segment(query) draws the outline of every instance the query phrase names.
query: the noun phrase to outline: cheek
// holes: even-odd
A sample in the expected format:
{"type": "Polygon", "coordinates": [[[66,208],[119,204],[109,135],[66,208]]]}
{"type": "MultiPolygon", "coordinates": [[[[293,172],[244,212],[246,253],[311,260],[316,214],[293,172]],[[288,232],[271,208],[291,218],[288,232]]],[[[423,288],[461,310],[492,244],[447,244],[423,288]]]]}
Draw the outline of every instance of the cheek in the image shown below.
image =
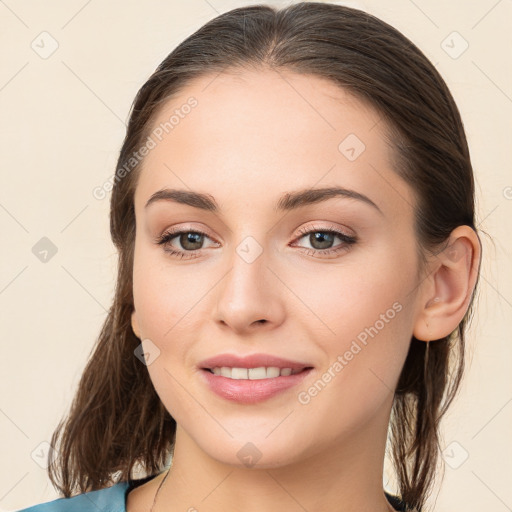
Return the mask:
{"type": "Polygon", "coordinates": [[[175,332],[184,329],[190,321],[192,311],[197,300],[198,295],[201,291],[201,279],[191,279],[190,272],[168,264],[158,251],[145,248],[136,248],[134,266],[133,286],[135,308],[142,334],[146,337],[163,343],[168,339],[172,339],[175,332]]]}
{"type": "Polygon", "coordinates": [[[310,431],[304,434],[314,438],[318,429],[322,427],[326,439],[334,439],[373,423],[373,419],[380,417],[380,421],[387,422],[385,410],[392,401],[397,382],[407,354],[410,341],[410,308],[395,305],[395,309],[383,310],[389,323],[380,319],[376,323],[372,315],[360,313],[358,318],[348,318],[338,324],[339,328],[338,336],[334,342],[324,346],[328,353],[328,363],[319,370],[317,377],[308,387],[299,389],[297,396],[301,413],[313,420],[304,422],[304,429],[310,431]]]}
{"type": "Polygon", "coordinates": [[[161,257],[158,261],[150,250],[136,250],[134,264],[133,287],[135,308],[139,325],[144,342],[144,351],[152,352],[151,363],[147,365],[147,370],[156,392],[166,408],[176,421],[184,421],[191,415],[197,414],[186,391],[180,383],[185,382],[189,376],[183,364],[189,346],[194,337],[186,334],[195,332],[190,322],[193,317],[193,306],[197,301],[197,287],[190,285],[179,271],[172,269],[163,262],[161,257]]]}
{"type": "Polygon", "coordinates": [[[382,339],[400,332],[412,330],[409,317],[410,313],[405,314],[407,304],[414,300],[415,275],[414,256],[402,258],[392,251],[381,250],[364,257],[347,258],[346,264],[331,268],[320,268],[311,273],[288,273],[284,279],[294,283],[294,290],[309,309],[308,317],[313,311],[316,315],[315,324],[322,324],[326,329],[322,329],[333,342],[351,340],[358,337],[363,341],[370,336],[368,329],[375,335],[377,330],[382,339]]]}
{"type": "Polygon", "coordinates": [[[313,311],[319,311],[321,320],[330,329],[322,329],[327,335],[317,339],[326,355],[326,362],[321,371],[327,373],[322,380],[337,383],[327,385],[336,400],[354,402],[353,406],[357,407],[359,397],[363,396],[371,402],[375,396],[376,403],[393,390],[405,360],[411,339],[414,321],[414,290],[415,276],[414,255],[402,255],[384,251],[371,261],[359,261],[351,267],[340,268],[328,276],[316,275],[313,288],[307,281],[302,282],[303,298],[313,311]]]}
{"type": "Polygon", "coordinates": [[[150,377],[157,392],[169,411],[177,412],[185,405],[185,409],[189,409],[188,402],[190,397],[179,384],[190,379],[195,369],[190,357],[191,349],[201,337],[201,324],[207,317],[208,292],[213,289],[218,276],[211,276],[212,270],[201,273],[195,271],[193,265],[177,265],[169,261],[156,251],[144,247],[135,251],[133,284],[135,308],[142,337],[150,340],[149,345],[158,355],[148,367],[150,377]]]}

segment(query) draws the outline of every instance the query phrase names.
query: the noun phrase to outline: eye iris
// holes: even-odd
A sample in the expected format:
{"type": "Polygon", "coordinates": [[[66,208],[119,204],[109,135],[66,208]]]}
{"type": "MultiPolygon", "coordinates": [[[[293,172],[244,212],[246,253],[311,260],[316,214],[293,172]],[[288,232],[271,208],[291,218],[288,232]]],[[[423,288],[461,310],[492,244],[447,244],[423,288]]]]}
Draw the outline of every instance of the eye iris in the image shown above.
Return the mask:
{"type": "Polygon", "coordinates": [[[184,233],[180,235],[180,243],[184,249],[195,250],[199,248],[194,246],[191,247],[188,245],[189,243],[193,245],[196,244],[201,245],[202,241],[203,235],[199,233],[187,232],[189,233],[184,233]]]}
{"type": "Polygon", "coordinates": [[[333,241],[334,236],[332,233],[322,232],[315,232],[310,235],[310,241],[313,247],[317,249],[322,249],[329,248],[333,241]],[[320,247],[315,247],[315,243],[320,242],[320,247]]]}

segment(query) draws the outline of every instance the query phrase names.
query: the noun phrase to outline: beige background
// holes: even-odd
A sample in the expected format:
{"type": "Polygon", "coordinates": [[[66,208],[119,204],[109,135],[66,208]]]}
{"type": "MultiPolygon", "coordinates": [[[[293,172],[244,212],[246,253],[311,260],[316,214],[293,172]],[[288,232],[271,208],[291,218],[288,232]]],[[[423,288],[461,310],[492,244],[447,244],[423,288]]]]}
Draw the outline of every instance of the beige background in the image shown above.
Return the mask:
{"type": "MultiPolygon", "coordinates": [[[[1,231],[0,300],[2,343],[0,417],[1,447],[0,510],[13,510],[58,497],[37,461],[61,416],[67,408],[113,296],[116,256],[109,237],[108,199],[96,200],[91,191],[112,176],[132,98],[151,72],[176,45],[211,18],[234,7],[258,3],[231,0],[158,0],[133,2],[86,0],[39,2],[8,0],[0,2],[0,108],[1,151],[0,226],[1,231]],[[58,252],[43,263],[31,250],[43,236],[51,240],[58,252]],[[53,55],[39,55],[59,43],[53,55]]],[[[443,443],[447,464],[443,486],[430,502],[438,512],[493,510],[497,512],[512,510],[512,401],[510,323],[512,317],[511,248],[512,174],[510,170],[512,125],[512,68],[510,64],[512,4],[510,0],[451,1],[437,0],[370,0],[345,3],[369,11],[398,28],[417,44],[435,64],[447,82],[461,110],[468,137],[477,180],[479,226],[493,238],[482,235],[484,250],[478,309],[470,334],[468,371],[460,395],[444,424],[443,443]]],[[[282,7],[290,2],[268,2],[282,7]]]]}

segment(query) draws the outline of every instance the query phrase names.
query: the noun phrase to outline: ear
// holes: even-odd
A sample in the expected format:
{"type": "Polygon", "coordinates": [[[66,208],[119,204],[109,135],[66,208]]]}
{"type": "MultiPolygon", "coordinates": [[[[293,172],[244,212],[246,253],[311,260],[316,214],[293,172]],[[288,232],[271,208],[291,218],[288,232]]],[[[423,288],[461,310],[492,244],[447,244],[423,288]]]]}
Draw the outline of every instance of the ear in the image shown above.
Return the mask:
{"type": "Polygon", "coordinates": [[[136,337],[140,339],[140,331],[138,322],[137,317],[136,311],[134,310],[131,315],[131,323],[132,329],[136,337]]]}
{"type": "Polygon", "coordinates": [[[427,341],[440,339],[447,336],[454,331],[466,313],[478,278],[481,256],[481,245],[477,234],[470,226],[462,225],[454,229],[450,235],[447,246],[442,252],[434,257],[430,267],[430,273],[423,283],[423,291],[420,295],[422,301],[419,305],[420,309],[415,322],[413,334],[419,340],[427,341]]]}

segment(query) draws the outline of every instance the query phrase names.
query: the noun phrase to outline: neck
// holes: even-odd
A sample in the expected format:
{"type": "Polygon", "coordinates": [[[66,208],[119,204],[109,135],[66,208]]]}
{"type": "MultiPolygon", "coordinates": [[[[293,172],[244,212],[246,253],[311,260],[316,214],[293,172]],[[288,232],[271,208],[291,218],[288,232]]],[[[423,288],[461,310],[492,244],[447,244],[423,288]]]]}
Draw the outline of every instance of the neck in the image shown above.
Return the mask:
{"type": "Polygon", "coordinates": [[[383,464],[389,418],[389,409],[375,417],[356,432],[346,433],[338,439],[323,446],[320,439],[310,454],[301,454],[293,463],[266,468],[235,466],[221,462],[211,457],[178,425],[174,453],[170,472],[160,491],[154,512],[182,510],[207,510],[213,512],[229,510],[244,512],[271,512],[315,510],[330,512],[388,512],[393,510],[385,497],[383,487],[383,464]]]}

